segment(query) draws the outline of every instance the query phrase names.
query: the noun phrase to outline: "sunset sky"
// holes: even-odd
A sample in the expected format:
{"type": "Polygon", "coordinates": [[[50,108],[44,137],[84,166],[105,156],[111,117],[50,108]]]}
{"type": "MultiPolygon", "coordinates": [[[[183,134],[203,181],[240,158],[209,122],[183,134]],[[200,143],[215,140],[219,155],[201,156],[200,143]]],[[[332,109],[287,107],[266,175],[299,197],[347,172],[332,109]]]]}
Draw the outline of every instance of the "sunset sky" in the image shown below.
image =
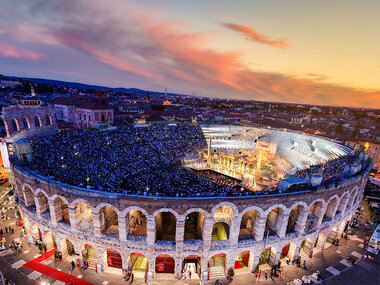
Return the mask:
{"type": "Polygon", "coordinates": [[[149,90],[173,92],[225,98],[380,108],[380,0],[334,0],[302,1],[298,0],[270,1],[223,1],[115,0],[1,0],[0,5],[0,73],[7,75],[37,77],[117,87],[135,87],[149,90]]]}

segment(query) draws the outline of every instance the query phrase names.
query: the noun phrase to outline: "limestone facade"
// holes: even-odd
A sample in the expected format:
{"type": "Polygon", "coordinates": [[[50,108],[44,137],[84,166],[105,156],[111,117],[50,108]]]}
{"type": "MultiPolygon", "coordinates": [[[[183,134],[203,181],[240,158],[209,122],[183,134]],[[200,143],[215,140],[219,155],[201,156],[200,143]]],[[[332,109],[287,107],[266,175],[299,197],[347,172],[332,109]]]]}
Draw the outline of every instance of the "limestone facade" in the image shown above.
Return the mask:
{"type": "Polygon", "coordinates": [[[81,257],[81,247],[85,244],[89,244],[97,251],[98,261],[106,271],[107,266],[106,257],[107,249],[116,250],[122,256],[123,266],[127,266],[131,253],[142,253],[148,260],[147,280],[152,280],[155,275],[155,258],[163,254],[170,255],[175,261],[175,278],[180,278],[183,260],[188,256],[199,256],[201,260],[201,277],[207,280],[208,262],[216,254],[226,254],[226,269],[234,266],[236,256],[242,252],[250,251],[249,265],[253,270],[258,263],[261,252],[268,248],[275,249],[274,263],[279,259],[282,249],[291,242],[293,258],[300,253],[305,240],[317,248],[323,250],[327,239],[333,230],[335,237],[342,233],[346,224],[351,218],[363,196],[364,186],[367,180],[369,169],[339,183],[335,182],[327,188],[320,188],[315,191],[250,197],[214,198],[171,198],[139,196],[132,196],[83,189],[62,184],[37,175],[22,166],[12,166],[15,179],[15,190],[28,233],[38,238],[37,228],[41,233],[42,240],[47,241],[46,233],[54,235],[57,249],[65,253],[66,243],[62,242],[67,239],[74,245],[76,256],[81,257]],[[158,218],[161,213],[171,213],[175,218],[175,237],[173,241],[161,242],[156,240],[158,218]],[[129,211],[139,211],[146,219],[146,236],[141,236],[137,239],[129,233],[129,211]],[[186,219],[193,212],[199,213],[201,238],[196,240],[187,240],[185,231],[186,219]],[[118,234],[114,235],[105,234],[104,206],[113,209],[117,215],[118,234]],[[229,231],[228,240],[212,240],[213,225],[220,222],[227,225],[229,231]],[[84,210],[92,221],[92,227],[86,231],[79,227],[84,210]],[[63,204],[67,206],[69,222],[63,223],[63,204]],[[241,228],[247,229],[251,236],[241,239],[241,228]]]}

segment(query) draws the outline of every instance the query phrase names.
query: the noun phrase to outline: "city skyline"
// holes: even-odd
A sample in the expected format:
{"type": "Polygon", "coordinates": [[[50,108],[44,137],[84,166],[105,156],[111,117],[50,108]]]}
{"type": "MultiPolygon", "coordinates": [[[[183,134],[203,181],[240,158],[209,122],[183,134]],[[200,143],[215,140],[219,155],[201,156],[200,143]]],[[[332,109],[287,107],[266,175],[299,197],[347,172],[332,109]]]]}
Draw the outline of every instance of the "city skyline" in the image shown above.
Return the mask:
{"type": "Polygon", "coordinates": [[[16,4],[8,0],[0,4],[1,10],[0,69],[2,73],[18,76],[39,77],[115,87],[131,87],[161,91],[167,88],[171,92],[232,99],[258,100],[309,104],[380,108],[380,38],[375,36],[379,26],[376,13],[380,8],[380,4],[373,1],[358,2],[322,1],[301,4],[297,1],[285,1],[281,3],[254,1],[242,1],[236,6],[224,1],[180,3],[147,1],[113,1],[109,4],[102,1],[36,1],[31,4],[27,1],[20,1],[16,4]]]}

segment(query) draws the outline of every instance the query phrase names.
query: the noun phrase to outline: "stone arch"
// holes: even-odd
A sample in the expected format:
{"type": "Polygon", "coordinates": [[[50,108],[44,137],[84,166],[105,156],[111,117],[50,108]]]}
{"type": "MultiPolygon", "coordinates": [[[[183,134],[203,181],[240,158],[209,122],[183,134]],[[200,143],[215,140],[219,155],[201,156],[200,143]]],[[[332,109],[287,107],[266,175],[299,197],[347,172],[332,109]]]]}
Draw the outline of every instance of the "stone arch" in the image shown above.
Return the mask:
{"type": "Polygon", "coordinates": [[[228,261],[227,254],[225,253],[220,253],[218,254],[213,254],[208,260],[209,279],[216,279],[221,277],[221,275],[219,275],[224,273],[224,277],[226,275],[227,271],[228,261]]]}
{"type": "Polygon", "coordinates": [[[75,216],[76,226],[79,231],[84,231],[82,232],[90,233],[94,231],[93,210],[93,209],[90,204],[86,201],[82,199],[76,199],[70,204],[74,204],[75,216]]]}
{"type": "Polygon", "coordinates": [[[44,234],[44,238],[45,242],[46,250],[49,251],[55,248],[57,248],[56,240],[53,234],[49,231],[45,231],[44,234]]]}
{"type": "Polygon", "coordinates": [[[157,210],[153,213],[153,217],[156,217],[159,213],[164,212],[169,212],[174,215],[176,219],[179,219],[180,217],[180,215],[174,210],[170,208],[161,208],[157,210]]]}
{"type": "Polygon", "coordinates": [[[217,222],[213,225],[212,232],[212,240],[228,240],[230,236],[230,227],[227,223],[223,222],[217,222]]]}
{"type": "Polygon", "coordinates": [[[12,131],[14,132],[18,132],[20,129],[19,124],[16,118],[12,119],[11,123],[12,127],[12,131]]]}
{"type": "Polygon", "coordinates": [[[247,268],[253,269],[254,255],[252,251],[247,250],[241,252],[236,256],[234,265],[234,269],[237,270],[247,268]]]}
{"type": "Polygon", "coordinates": [[[326,238],[326,232],[322,232],[324,233],[319,234],[317,238],[316,239],[315,248],[323,250],[324,249],[325,249],[326,240],[327,236],[326,238]]]}
{"type": "Polygon", "coordinates": [[[65,238],[61,238],[60,242],[60,246],[63,259],[64,258],[71,256],[75,258],[75,247],[74,245],[69,239],[65,238]]]}
{"type": "Polygon", "coordinates": [[[146,217],[150,216],[149,214],[144,208],[136,206],[130,206],[126,208],[122,211],[121,212],[120,217],[125,217],[127,215],[129,211],[134,210],[142,212],[146,217]]]}
{"type": "Polygon", "coordinates": [[[341,197],[341,200],[340,198],[339,202],[338,210],[343,216],[346,210],[347,204],[348,206],[349,196],[349,192],[345,192],[341,197]]]}
{"type": "Polygon", "coordinates": [[[37,114],[35,117],[34,115],[34,122],[35,128],[40,128],[42,125],[41,119],[40,118],[37,114]]]}
{"type": "Polygon", "coordinates": [[[301,232],[302,230],[304,218],[305,218],[306,214],[305,212],[307,208],[306,203],[301,202],[293,205],[290,212],[286,230],[286,234],[296,232],[301,232]]]}
{"type": "Polygon", "coordinates": [[[118,237],[119,235],[119,210],[112,205],[108,203],[102,203],[96,207],[97,214],[98,212],[99,214],[100,230],[101,233],[113,236],[114,235],[118,237]]]}
{"type": "Polygon", "coordinates": [[[46,125],[47,126],[52,125],[52,119],[51,115],[46,115],[45,119],[46,125]]]}
{"type": "Polygon", "coordinates": [[[312,256],[314,245],[313,239],[314,238],[310,237],[306,239],[301,243],[299,254],[299,258],[300,256],[301,260],[307,260],[311,258],[312,256]]]}
{"type": "Polygon", "coordinates": [[[275,264],[276,260],[276,256],[277,252],[276,248],[272,247],[269,247],[267,248],[261,252],[259,259],[259,264],[258,262],[259,267],[263,265],[265,266],[267,264],[272,267],[275,264]]]}
{"type": "Polygon", "coordinates": [[[291,242],[287,244],[282,248],[281,255],[282,257],[286,257],[290,259],[291,260],[293,260],[296,254],[297,254],[296,249],[297,251],[297,246],[295,242],[291,242]]]}
{"type": "Polygon", "coordinates": [[[335,195],[329,199],[327,203],[326,210],[324,217],[325,220],[329,219],[333,219],[335,217],[337,210],[339,199],[340,198],[336,195],[335,195]]]}
{"type": "Polygon", "coordinates": [[[185,256],[182,262],[182,267],[181,271],[183,275],[186,279],[190,279],[190,273],[191,275],[191,279],[196,280],[201,278],[201,258],[199,255],[195,255],[191,254],[189,255],[185,254],[184,256],[185,256]]]}
{"type": "Polygon", "coordinates": [[[317,227],[321,224],[323,217],[325,213],[325,201],[322,199],[316,199],[309,207],[309,211],[305,229],[307,231],[309,231],[317,227]]]}
{"type": "Polygon", "coordinates": [[[61,222],[68,225],[71,225],[70,221],[69,208],[69,204],[66,198],[65,197],[54,194],[51,198],[52,203],[53,201],[54,206],[54,210],[55,214],[56,222],[61,222]]]}
{"type": "Polygon", "coordinates": [[[184,240],[201,240],[202,238],[203,231],[204,227],[204,223],[205,217],[207,213],[206,211],[200,212],[195,209],[191,210],[193,211],[188,210],[186,213],[185,217],[184,234],[184,240]]]}
{"type": "Polygon", "coordinates": [[[31,206],[35,206],[34,194],[33,193],[32,187],[28,184],[24,184],[23,186],[23,190],[24,196],[25,205],[29,207],[31,206]]]}
{"type": "Polygon", "coordinates": [[[284,206],[280,204],[281,205],[275,205],[271,207],[266,211],[267,215],[267,217],[265,226],[265,230],[267,233],[268,231],[270,236],[274,236],[276,235],[279,237],[283,236],[285,233],[287,220],[286,214],[287,208],[284,206]]]}
{"type": "Polygon", "coordinates": [[[30,127],[30,123],[28,118],[27,117],[23,117],[22,121],[23,123],[23,128],[25,129],[29,129],[30,127]]]}
{"type": "Polygon", "coordinates": [[[104,262],[104,270],[105,270],[110,267],[121,269],[123,268],[123,261],[124,259],[121,253],[117,250],[112,248],[107,248],[109,249],[104,250],[103,254],[104,262]]]}
{"type": "Polygon", "coordinates": [[[34,240],[38,240],[42,241],[42,233],[40,229],[39,228],[37,223],[33,223],[32,226],[32,232],[33,238],[34,240]]]}
{"type": "Polygon", "coordinates": [[[155,219],[156,237],[156,241],[166,240],[167,241],[175,241],[176,231],[176,225],[179,215],[175,216],[176,212],[171,209],[169,209],[165,208],[155,212],[155,219]]]}
{"type": "Polygon", "coordinates": [[[176,266],[175,260],[172,256],[168,254],[164,254],[160,253],[161,254],[156,254],[155,261],[155,272],[158,273],[175,273],[175,264],[176,266]]]}
{"type": "Polygon", "coordinates": [[[145,275],[148,270],[149,266],[148,258],[144,255],[140,253],[136,252],[131,252],[128,257],[127,260],[125,267],[130,268],[133,273],[137,279],[145,278],[145,275]]]}
{"type": "Polygon", "coordinates": [[[16,179],[15,188],[15,190],[17,194],[18,198],[24,200],[23,189],[21,181],[18,179],[16,179]]]}
{"type": "Polygon", "coordinates": [[[223,206],[227,206],[231,207],[233,211],[233,213],[234,217],[236,214],[236,217],[239,213],[238,209],[236,205],[230,202],[222,202],[212,207],[211,211],[212,215],[215,215],[215,211],[219,209],[219,208],[223,206]]]}
{"type": "Polygon", "coordinates": [[[37,188],[34,195],[36,203],[37,209],[37,213],[41,214],[45,214],[49,216],[49,220],[50,218],[50,209],[48,197],[47,192],[40,188],[37,188]]]}
{"type": "Polygon", "coordinates": [[[96,265],[99,261],[99,257],[97,249],[95,249],[92,245],[88,244],[83,244],[80,248],[80,257],[82,261],[82,263],[85,259],[88,263],[89,267],[95,269],[96,267],[96,265]]]}
{"type": "Polygon", "coordinates": [[[265,218],[264,212],[263,212],[261,208],[255,206],[251,206],[243,210],[239,215],[238,221],[240,222],[239,234],[238,239],[241,240],[255,238],[253,239],[259,240],[261,239],[262,231],[261,227],[262,228],[263,226],[261,220],[265,218]]]}

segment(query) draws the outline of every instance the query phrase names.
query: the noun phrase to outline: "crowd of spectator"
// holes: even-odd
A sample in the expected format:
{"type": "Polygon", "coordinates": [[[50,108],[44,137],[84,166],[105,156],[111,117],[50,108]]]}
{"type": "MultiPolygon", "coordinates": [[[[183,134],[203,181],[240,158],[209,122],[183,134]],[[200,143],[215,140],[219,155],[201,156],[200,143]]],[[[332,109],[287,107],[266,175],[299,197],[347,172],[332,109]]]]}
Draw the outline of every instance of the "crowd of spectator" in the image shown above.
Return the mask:
{"type": "Polygon", "coordinates": [[[227,193],[232,190],[207,179],[195,175],[188,170],[182,167],[179,159],[191,151],[206,147],[206,142],[202,130],[197,126],[188,124],[164,125],[163,124],[146,127],[125,126],[111,131],[107,130],[103,131],[93,129],[66,131],[32,142],[34,162],[30,167],[38,174],[46,176],[51,179],[72,185],[97,190],[130,194],[186,197],[209,196],[218,196],[222,193],[227,193]]]}

